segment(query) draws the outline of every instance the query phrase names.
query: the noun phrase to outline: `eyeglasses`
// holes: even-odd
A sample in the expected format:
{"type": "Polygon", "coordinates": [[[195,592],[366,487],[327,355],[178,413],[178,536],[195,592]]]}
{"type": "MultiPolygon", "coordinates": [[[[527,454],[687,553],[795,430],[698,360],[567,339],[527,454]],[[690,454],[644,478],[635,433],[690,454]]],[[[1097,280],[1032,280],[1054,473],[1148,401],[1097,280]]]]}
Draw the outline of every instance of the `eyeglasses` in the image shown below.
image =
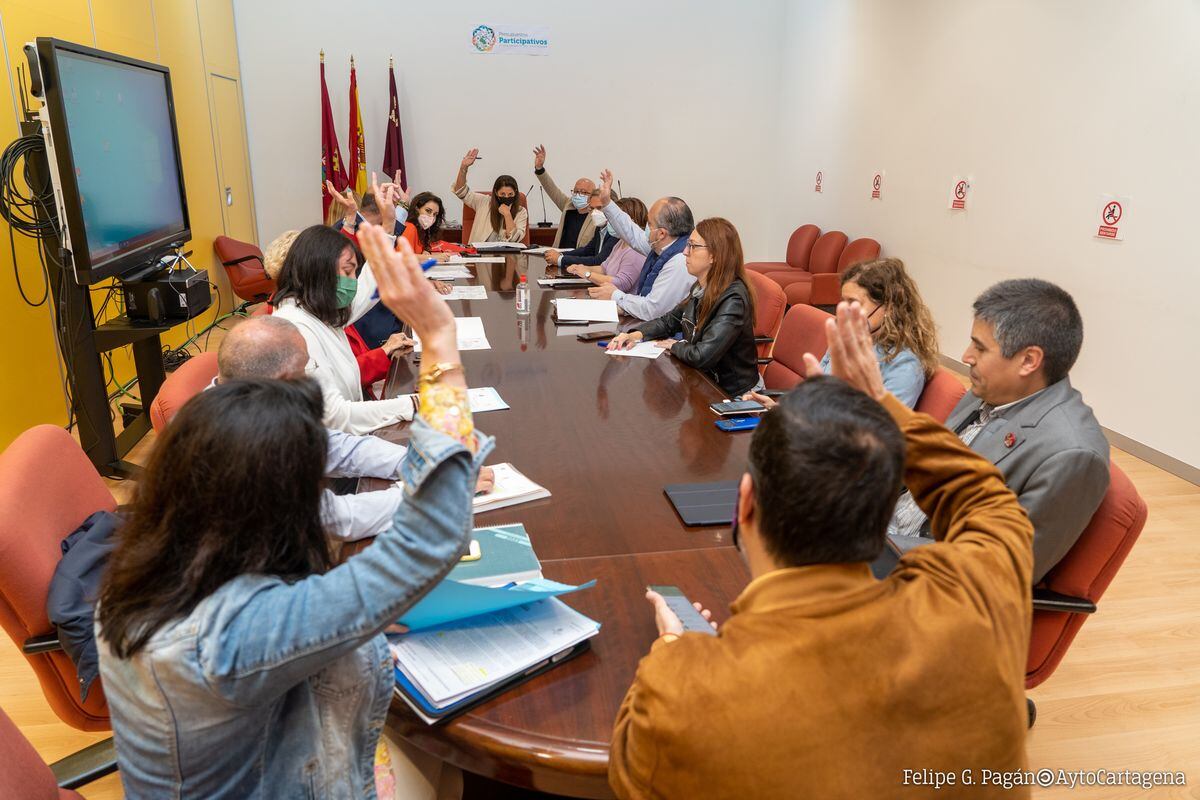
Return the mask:
{"type": "Polygon", "coordinates": [[[688,241],[684,248],[685,253],[690,252],[696,249],[709,249],[707,245],[688,241]]]}

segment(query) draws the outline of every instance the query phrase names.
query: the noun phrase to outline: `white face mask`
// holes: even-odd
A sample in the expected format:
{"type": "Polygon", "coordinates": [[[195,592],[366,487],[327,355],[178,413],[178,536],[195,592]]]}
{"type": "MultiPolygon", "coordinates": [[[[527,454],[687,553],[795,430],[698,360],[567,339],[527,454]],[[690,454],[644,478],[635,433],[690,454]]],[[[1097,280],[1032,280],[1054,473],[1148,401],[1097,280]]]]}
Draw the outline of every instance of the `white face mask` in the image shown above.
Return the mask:
{"type": "Polygon", "coordinates": [[[606,218],[603,212],[599,210],[593,210],[591,213],[591,220],[597,228],[606,224],[606,218]]]}
{"type": "Polygon", "coordinates": [[[420,214],[418,217],[417,222],[422,229],[428,230],[434,223],[436,218],[434,215],[424,214],[420,214]]]}

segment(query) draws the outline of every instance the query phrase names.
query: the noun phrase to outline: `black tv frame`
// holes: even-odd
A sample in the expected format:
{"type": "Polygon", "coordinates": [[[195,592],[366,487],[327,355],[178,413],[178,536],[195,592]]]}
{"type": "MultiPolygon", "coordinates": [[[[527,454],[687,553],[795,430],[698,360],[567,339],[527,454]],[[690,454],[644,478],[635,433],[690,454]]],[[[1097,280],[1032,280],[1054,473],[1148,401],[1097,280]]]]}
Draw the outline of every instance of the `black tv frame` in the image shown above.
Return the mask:
{"type": "Polygon", "coordinates": [[[70,242],[71,259],[76,282],[82,285],[89,285],[145,267],[157,261],[176,245],[181,246],[191,239],[190,219],[170,71],[168,67],[49,37],[38,37],[35,41],[40,70],[44,107],[49,117],[50,132],[53,137],[54,178],[60,217],[70,242]],[[158,237],[126,252],[117,254],[93,265],[91,261],[67,123],[57,54],[64,51],[160,73],[164,77],[184,225],[181,229],[158,237]]]}

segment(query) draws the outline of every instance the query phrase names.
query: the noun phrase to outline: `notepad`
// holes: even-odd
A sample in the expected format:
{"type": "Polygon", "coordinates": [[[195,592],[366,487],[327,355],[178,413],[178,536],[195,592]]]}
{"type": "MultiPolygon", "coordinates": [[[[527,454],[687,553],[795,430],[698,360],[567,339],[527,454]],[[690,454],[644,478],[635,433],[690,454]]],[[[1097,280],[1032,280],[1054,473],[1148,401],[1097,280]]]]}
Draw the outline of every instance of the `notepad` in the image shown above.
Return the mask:
{"type": "Polygon", "coordinates": [[[556,305],[556,316],[563,321],[610,322],[616,323],[618,321],[616,301],[609,300],[558,298],[556,305]]]}
{"type": "Polygon", "coordinates": [[[462,561],[453,568],[447,577],[462,583],[487,586],[499,586],[542,578],[540,564],[525,528],[520,523],[500,526],[477,528],[473,531],[473,538],[479,545],[480,559],[472,561],[462,561]]]}
{"type": "Polygon", "coordinates": [[[546,246],[538,246],[524,250],[525,253],[531,255],[543,255],[548,251],[553,249],[560,253],[571,253],[575,248],[557,248],[546,246]]]}
{"type": "Polygon", "coordinates": [[[449,294],[439,295],[445,300],[487,300],[487,295],[486,286],[465,286],[455,285],[449,294]]]}
{"type": "Polygon", "coordinates": [[[430,279],[447,280],[464,279],[468,279],[473,277],[472,273],[464,267],[450,264],[451,265],[436,266],[431,268],[425,272],[426,277],[430,279]]]}
{"type": "Polygon", "coordinates": [[[641,358],[655,359],[667,351],[653,342],[639,342],[630,349],[612,350],[606,350],[607,354],[611,356],[627,356],[641,358]]]}
{"type": "Polygon", "coordinates": [[[492,466],[495,477],[495,483],[492,490],[473,499],[474,513],[482,513],[552,496],[549,490],[529,479],[508,462],[492,466]]]}
{"type": "MultiPolygon", "coordinates": [[[[455,317],[457,336],[457,346],[460,351],[469,350],[482,350],[491,349],[491,345],[487,340],[481,317],[455,317]]],[[[421,352],[422,347],[419,335],[413,334],[415,352],[421,352]]]]}

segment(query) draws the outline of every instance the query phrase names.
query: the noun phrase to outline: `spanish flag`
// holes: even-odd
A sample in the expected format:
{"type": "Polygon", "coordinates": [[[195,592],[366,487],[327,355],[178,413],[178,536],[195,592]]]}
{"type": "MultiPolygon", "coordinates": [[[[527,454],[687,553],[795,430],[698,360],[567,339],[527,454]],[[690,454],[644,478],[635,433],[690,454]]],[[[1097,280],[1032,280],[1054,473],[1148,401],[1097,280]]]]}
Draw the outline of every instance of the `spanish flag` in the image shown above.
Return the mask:
{"type": "Polygon", "coordinates": [[[349,99],[349,128],[348,141],[349,155],[348,180],[360,197],[366,194],[368,187],[368,182],[365,164],[365,142],[357,89],[356,73],[353,56],[351,56],[349,99]]]}

